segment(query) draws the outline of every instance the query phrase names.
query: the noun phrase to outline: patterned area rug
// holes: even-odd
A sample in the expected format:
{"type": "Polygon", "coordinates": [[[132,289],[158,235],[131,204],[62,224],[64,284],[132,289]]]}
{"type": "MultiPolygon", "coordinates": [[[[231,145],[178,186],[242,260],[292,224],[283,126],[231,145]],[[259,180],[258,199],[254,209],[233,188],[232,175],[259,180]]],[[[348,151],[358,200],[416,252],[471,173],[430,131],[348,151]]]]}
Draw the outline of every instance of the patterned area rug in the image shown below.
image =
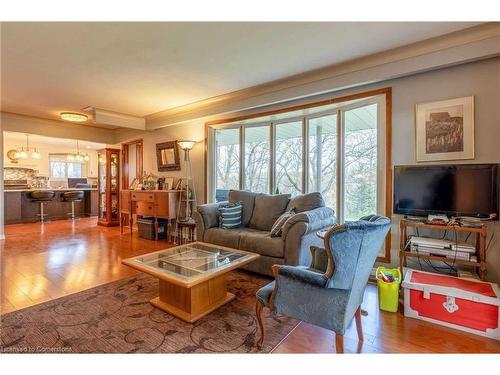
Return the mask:
{"type": "MultiPolygon", "coordinates": [[[[0,326],[1,339],[0,352],[9,353],[225,353],[246,353],[259,352],[254,344],[258,336],[258,326],[254,311],[255,303],[255,292],[270,280],[257,275],[239,271],[228,274],[228,288],[237,298],[193,324],[186,323],[151,305],[148,301],[158,295],[158,279],[143,274],[97,287],[34,306],[2,315],[0,326]]],[[[261,352],[270,352],[299,322],[295,320],[271,314],[265,308],[264,321],[266,329],[266,338],[261,352]]]]}

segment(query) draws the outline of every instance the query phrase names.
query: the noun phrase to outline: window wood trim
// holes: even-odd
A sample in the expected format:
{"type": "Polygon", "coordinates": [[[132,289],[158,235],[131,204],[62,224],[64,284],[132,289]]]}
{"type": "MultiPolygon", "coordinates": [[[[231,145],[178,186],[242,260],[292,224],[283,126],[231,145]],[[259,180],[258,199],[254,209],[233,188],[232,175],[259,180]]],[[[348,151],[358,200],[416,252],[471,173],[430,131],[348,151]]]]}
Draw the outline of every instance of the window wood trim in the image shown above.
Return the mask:
{"type": "Polygon", "coordinates": [[[136,176],[142,176],[143,172],[143,139],[138,139],[126,143],[122,143],[122,156],[122,162],[121,167],[122,171],[121,185],[122,189],[127,189],[131,182],[129,179],[130,174],[128,160],[129,162],[129,145],[136,145],[136,176]]]}
{"type": "MultiPolygon", "coordinates": [[[[209,181],[208,170],[208,151],[209,145],[208,136],[210,128],[218,125],[229,124],[235,122],[300,110],[332,104],[338,104],[344,102],[381,95],[385,95],[385,188],[385,215],[390,218],[392,215],[392,87],[387,87],[378,89],[356,93],[340,97],[332,98],[305,104],[292,106],[275,110],[262,112],[249,115],[244,115],[231,118],[209,121],[205,123],[205,153],[204,155],[205,171],[204,201],[207,202],[208,196],[209,181]]],[[[391,257],[391,232],[389,232],[385,241],[385,252],[382,256],[377,257],[377,262],[390,263],[391,257]]],[[[272,122],[271,127],[273,129],[276,122],[272,122]]],[[[272,163],[274,163],[273,156],[271,155],[272,163]]],[[[304,154],[308,150],[303,150],[304,154]]]]}

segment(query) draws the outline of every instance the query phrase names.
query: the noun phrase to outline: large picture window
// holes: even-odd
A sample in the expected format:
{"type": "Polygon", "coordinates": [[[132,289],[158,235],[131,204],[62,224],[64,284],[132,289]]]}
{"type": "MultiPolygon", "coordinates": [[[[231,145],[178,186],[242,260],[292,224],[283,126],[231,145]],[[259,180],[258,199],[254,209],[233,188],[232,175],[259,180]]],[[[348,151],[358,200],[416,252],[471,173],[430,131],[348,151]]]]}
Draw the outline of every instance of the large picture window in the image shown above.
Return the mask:
{"type": "Polygon", "coordinates": [[[308,166],[308,191],[317,191],[321,192],[327,205],[331,207],[336,207],[337,197],[337,155],[338,149],[337,145],[338,141],[337,134],[337,114],[331,114],[327,115],[323,115],[309,119],[308,124],[308,158],[307,162],[308,166]]]}
{"type": "Polygon", "coordinates": [[[387,111],[389,100],[385,93],[345,101],[305,110],[300,113],[296,110],[288,114],[281,111],[278,116],[260,117],[252,123],[251,119],[240,123],[208,125],[208,167],[207,171],[208,201],[220,200],[224,193],[226,199],[228,189],[246,189],[254,192],[299,194],[317,191],[322,193],[327,206],[334,208],[338,222],[357,220],[363,216],[376,213],[390,215],[390,202],[386,201],[388,195],[386,190],[390,184],[390,145],[387,141],[387,111]]]}
{"type": "Polygon", "coordinates": [[[373,104],[349,110],[344,112],[344,160],[343,164],[344,178],[344,215],[344,219],[352,221],[356,220],[364,215],[377,212],[377,117],[377,105],[373,104]]]}
{"type": "Polygon", "coordinates": [[[228,129],[217,129],[215,133],[215,182],[217,190],[220,190],[219,195],[223,195],[230,189],[240,189],[240,128],[230,128],[228,129]]]}
{"type": "Polygon", "coordinates": [[[303,191],[302,184],[303,156],[303,121],[295,121],[293,122],[280,123],[275,125],[275,148],[276,152],[275,173],[275,193],[289,193],[293,196],[299,194],[303,191]]]}
{"type": "Polygon", "coordinates": [[[271,158],[270,137],[270,125],[265,125],[263,126],[252,126],[244,129],[244,149],[245,159],[244,172],[245,176],[244,183],[244,188],[254,192],[268,192],[270,188],[270,162],[271,158]]]}

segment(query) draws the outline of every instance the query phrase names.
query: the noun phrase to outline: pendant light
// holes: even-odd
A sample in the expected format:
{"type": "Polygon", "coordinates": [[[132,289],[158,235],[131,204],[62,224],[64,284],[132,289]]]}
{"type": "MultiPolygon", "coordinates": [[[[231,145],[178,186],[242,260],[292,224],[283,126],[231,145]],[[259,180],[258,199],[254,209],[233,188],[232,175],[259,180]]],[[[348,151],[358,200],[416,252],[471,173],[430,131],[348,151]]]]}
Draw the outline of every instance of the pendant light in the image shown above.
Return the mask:
{"type": "Polygon", "coordinates": [[[41,154],[39,152],[37,148],[29,146],[29,136],[30,135],[26,134],[26,147],[22,146],[22,147],[16,149],[15,157],[19,159],[21,159],[25,160],[29,158],[35,159],[39,159],[41,158],[41,154]]]}
{"type": "Polygon", "coordinates": [[[81,153],[79,149],[79,142],[80,141],[76,140],[76,152],[70,153],[67,156],[67,160],[70,161],[75,161],[80,162],[89,161],[90,157],[89,157],[88,153],[81,153]]]}

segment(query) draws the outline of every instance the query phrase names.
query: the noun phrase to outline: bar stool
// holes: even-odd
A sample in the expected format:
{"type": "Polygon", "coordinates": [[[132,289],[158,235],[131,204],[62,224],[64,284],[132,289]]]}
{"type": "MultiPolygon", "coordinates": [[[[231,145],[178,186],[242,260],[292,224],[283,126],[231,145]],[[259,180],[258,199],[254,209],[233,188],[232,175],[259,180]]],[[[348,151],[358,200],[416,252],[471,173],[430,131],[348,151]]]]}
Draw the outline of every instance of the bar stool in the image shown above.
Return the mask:
{"type": "Polygon", "coordinates": [[[35,215],[40,217],[40,221],[42,224],[45,220],[45,217],[49,215],[44,213],[44,203],[53,200],[55,196],[55,192],[53,191],[31,191],[30,194],[31,201],[40,203],[40,213],[35,215]]]}
{"type": "Polygon", "coordinates": [[[67,215],[69,215],[72,220],[76,220],[75,211],[75,202],[81,202],[84,197],[84,192],[82,191],[67,191],[63,193],[63,200],[66,202],[71,202],[71,213],[67,213],[67,215]]]}

